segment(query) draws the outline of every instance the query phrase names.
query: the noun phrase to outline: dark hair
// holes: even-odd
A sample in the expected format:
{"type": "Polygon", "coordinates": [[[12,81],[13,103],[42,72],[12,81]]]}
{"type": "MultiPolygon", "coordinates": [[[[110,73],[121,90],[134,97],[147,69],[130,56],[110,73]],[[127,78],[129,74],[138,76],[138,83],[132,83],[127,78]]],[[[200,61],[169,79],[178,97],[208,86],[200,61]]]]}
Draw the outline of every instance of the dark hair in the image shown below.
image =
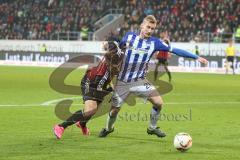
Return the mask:
{"type": "Polygon", "coordinates": [[[112,65],[117,65],[122,61],[123,55],[121,49],[119,47],[117,42],[115,41],[108,41],[107,43],[107,47],[105,47],[106,52],[107,51],[104,56],[106,60],[106,61],[109,65],[114,64],[112,65]]]}

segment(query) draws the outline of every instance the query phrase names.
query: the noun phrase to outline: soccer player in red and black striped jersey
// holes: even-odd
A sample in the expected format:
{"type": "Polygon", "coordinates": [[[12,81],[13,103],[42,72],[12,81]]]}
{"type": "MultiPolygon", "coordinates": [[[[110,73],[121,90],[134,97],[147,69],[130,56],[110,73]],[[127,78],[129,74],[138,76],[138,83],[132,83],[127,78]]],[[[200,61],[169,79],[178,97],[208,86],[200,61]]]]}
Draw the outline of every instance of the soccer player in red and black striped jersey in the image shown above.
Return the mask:
{"type": "MultiPolygon", "coordinates": [[[[158,70],[159,66],[163,65],[165,70],[167,73],[169,78],[169,82],[171,82],[172,76],[171,78],[171,73],[168,68],[168,59],[172,56],[170,55],[172,54],[167,51],[158,51],[157,57],[156,57],[158,61],[155,68],[154,76],[154,80],[156,81],[158,74],[158,70]]],[[[163,41],[169,45],[169,40],[166,39],[163,41]]]]}
{"type": "Polygon", "coordinates": [[[53,129],[55,135],[59,140],[62,136],[64,131],[67,127],[72,125],[76,123],[77,126],[82,129],[82,133],[85,135],[89,135],[89,130],[86,125],[89,119],[97,112],[98,106],[103,100],[108,93],[112,92],[112,88],[109,85],[114,76],[118,74],[119,70],[123,57],[123,53],[119,47],[117,42],[111,41],[104,45],[104,48],[107,52],[104,57],[97,66],[87,70],[81,82],[81,86],[84,104],[84,111],[80,110],[76,112],[65,121],[59,124],[55,125],[53,129]]]}

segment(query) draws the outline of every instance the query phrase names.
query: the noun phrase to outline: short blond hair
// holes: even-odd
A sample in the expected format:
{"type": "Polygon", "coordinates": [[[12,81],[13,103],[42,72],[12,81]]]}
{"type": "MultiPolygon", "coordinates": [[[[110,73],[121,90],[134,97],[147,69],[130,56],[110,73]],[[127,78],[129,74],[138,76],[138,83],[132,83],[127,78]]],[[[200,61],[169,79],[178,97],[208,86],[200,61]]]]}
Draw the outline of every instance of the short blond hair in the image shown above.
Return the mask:
{"type": "Polygon", "coordinates": [[[156,18],[152,15],[150,15],[146,16],[143,20],[143,22],[147,22],[155,24],[157,24],[157,22],[156,18]]]}

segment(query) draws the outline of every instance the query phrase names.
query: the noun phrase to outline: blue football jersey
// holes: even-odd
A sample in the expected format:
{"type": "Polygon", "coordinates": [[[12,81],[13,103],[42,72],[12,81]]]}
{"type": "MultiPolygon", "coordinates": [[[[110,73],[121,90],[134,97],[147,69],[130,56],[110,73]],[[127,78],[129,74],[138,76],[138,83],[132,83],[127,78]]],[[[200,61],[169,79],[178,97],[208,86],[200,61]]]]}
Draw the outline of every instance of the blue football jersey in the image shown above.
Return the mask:
{"type": "Polygon", "coordinates": [[[135,81],[140,78],[144,78],[146,75],[148,67],[148,64],[155,51],[171,51],[171,47],[167,44],[159,39],[155,37],[151,37],[146,39],[141,39],[138,34],[137,34],[133,32],[128,32],[122,39],[120,43],[126,45],[125,55],[123,61],[122,67],[118,76],[118,79],[125,82],[130,82],[135,81]]]}

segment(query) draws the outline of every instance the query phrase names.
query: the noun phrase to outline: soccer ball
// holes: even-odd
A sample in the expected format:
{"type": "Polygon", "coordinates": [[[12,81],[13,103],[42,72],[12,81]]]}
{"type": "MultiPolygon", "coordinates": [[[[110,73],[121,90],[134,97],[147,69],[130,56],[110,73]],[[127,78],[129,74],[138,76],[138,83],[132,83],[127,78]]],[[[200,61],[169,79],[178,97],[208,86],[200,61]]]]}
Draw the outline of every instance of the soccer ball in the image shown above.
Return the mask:
{"type": "Polygon", "coordinates": [[[182,152],[186,151],[192,147],[192,140],[191,136],[187,133],[179,133],[175,136],[174,141],[174,147],[178,150],[182,152]]]}

